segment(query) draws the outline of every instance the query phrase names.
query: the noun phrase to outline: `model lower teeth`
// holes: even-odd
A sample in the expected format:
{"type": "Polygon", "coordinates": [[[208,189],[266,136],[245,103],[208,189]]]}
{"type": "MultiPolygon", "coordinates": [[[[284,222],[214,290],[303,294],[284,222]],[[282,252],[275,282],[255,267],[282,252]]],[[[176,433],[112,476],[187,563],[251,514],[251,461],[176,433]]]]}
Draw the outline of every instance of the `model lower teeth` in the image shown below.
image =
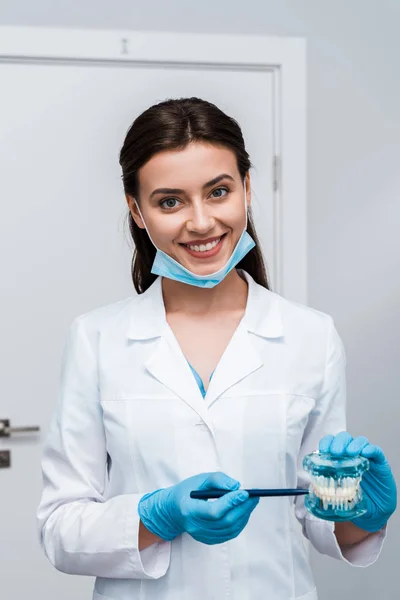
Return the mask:
{"type": "Polygon", "coordinates": [[[190,245],[186,245],[193,251],[200,252],[202,252],[208,251],[214,248],[219,242],[221,238],[218,239],[205,245],[199,245],[201,246],[193,245],[195,246],[190,245]]]}

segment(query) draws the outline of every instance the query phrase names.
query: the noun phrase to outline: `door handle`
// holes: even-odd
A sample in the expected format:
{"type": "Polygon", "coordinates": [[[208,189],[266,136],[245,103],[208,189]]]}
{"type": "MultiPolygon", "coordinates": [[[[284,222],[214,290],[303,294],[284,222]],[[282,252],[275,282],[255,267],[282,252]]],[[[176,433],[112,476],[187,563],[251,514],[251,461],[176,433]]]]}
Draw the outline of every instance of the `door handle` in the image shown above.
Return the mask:
{"type": "Polygon", "coordinates": [[[29,433],[41,431],[39,426],[34,426],[12,427],[10,425],[10,421],[7,419],[0,419],[0,437],[8,437],[15,433],[29,433]]]}

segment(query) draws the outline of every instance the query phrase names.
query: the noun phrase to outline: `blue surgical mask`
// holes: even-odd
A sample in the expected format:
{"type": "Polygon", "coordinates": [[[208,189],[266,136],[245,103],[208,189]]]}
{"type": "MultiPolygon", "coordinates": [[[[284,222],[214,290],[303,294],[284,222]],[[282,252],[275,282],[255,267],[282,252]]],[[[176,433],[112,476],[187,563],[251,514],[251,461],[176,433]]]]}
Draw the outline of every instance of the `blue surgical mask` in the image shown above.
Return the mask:
{"type": "MultiPolygon", "coordinates": [[[[156,246],[152,240],[136,200],[135,202],[150,239],[157,251],[152,267],[151,273],[191,285],[204,288],[212,288],[223,280],[226,276],[243,258],[256,244],[247,231],[247,214],[246,193],[244,192],[244,205],[246,220],[244,229],[231,255],[226,264],[217,271],[207,275],[199,275],[187,269],[156,246]]],[[[244,189],[245,191],[245,179],[244,181],[244,189]]]]}

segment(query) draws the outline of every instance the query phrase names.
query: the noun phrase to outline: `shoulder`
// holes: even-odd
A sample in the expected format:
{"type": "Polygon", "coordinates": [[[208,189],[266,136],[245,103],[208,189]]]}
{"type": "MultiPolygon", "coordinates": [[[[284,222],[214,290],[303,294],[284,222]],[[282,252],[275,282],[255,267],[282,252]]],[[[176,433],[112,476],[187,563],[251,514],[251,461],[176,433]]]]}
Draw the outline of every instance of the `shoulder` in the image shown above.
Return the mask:
{"type": "Polygon", "coordinates": [[[70,335],[77,332],[81,332],[93,341],[102,333],[110,329],[115,329],[119,325],[126,326],[132,312],[133,307],[138,302],[138,295],[133,295],[108,304],[97,307],[78,315],[74,317],[70,324],[70,335]]]}
{"type": "Polygon", "coordinates": [[[257,321],[264,320],[273,320],[280,321],[283,330],[287,333],[291,331],[301,333],[305,331],[310,332],[321,333],[331,327],[333,323],[332,317],[326,313],[309,306],[286,298],[278,293],[266,288],[254,280],[254,278],[247,272],[241,269],[241,275],[247,280],[249,287],[249,292],[248,301],[252,315],[257,315],[257,321]]]}
{"type": "Polygon", "coordinates": [[[277,293],[257,285],[257,292],[260,312],[266,308],[280,324],[280,329],[283,344],[297,354],[313,357],[327,357],[331,352],[344,355],[344,348],[333,318],[330,314],[305,304],[288,299],[277,293]]]}
{"type": "Polygon", "coordinates": [[[303,331],[319,333],[325,333],[334,326],[334,322],[332,316],[325,312],[316,309],[310,306],[287,299],[277,294],[274,294],[278,302],[284,323],[289,327],[294,327],[300,331],[303,331]]]}
{"type": "Polygon", "coordinates": [[[282,343],[288,346],[307,348],[311,350],[315,348],[319,351],[328,344],[329,339],[336,330],[332,316],[327,313],[304,304],[289,299],[257,283],[247,272],[243,271],[243,274],[247,280],[249,285],[248,308],[250,325],[253,331],[262,335],[282,338],[282,343]]]}
{"type": "Polygon", "coordinates": [[[293,343],[298,348],[302,348],[302,351],[312,356],[318,356],[323,357],[325,361],[338,360],[343,360],[346,364],[346,355],[344,346],[341,338],[338,332],[334,318],[329,314],[306,305],[289,300],[277,295],[280,308],[283,326],[284,334],[288,343],[293,343]]]}

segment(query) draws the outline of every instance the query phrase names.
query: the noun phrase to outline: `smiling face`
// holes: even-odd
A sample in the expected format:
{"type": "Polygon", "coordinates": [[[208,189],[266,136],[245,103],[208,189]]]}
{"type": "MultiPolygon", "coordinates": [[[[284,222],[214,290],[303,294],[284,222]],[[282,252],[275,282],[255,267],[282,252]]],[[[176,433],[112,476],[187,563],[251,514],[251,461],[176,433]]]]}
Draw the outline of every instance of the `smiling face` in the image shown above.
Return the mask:
{"type": "MultiPolygon", "coordinates": [[[[196,142],[188,145],[184,150],[174,151],[169,150],[157,153],[139,170],[140,210],[151,238],[156,246],[183,266],[199,275],[207,274],[218,270],[228,261],[242,233],[246,223],[245,204],[243,182],[237,167],[235,154],[229,149],[205,143],[196,142]]],[[[133,218],[140,228],[146,228],[132,197],[127,195],[126,199],[133,218]]],[[[250,205],[251,191],[247,192],[246,207],[250,205]]]]}

